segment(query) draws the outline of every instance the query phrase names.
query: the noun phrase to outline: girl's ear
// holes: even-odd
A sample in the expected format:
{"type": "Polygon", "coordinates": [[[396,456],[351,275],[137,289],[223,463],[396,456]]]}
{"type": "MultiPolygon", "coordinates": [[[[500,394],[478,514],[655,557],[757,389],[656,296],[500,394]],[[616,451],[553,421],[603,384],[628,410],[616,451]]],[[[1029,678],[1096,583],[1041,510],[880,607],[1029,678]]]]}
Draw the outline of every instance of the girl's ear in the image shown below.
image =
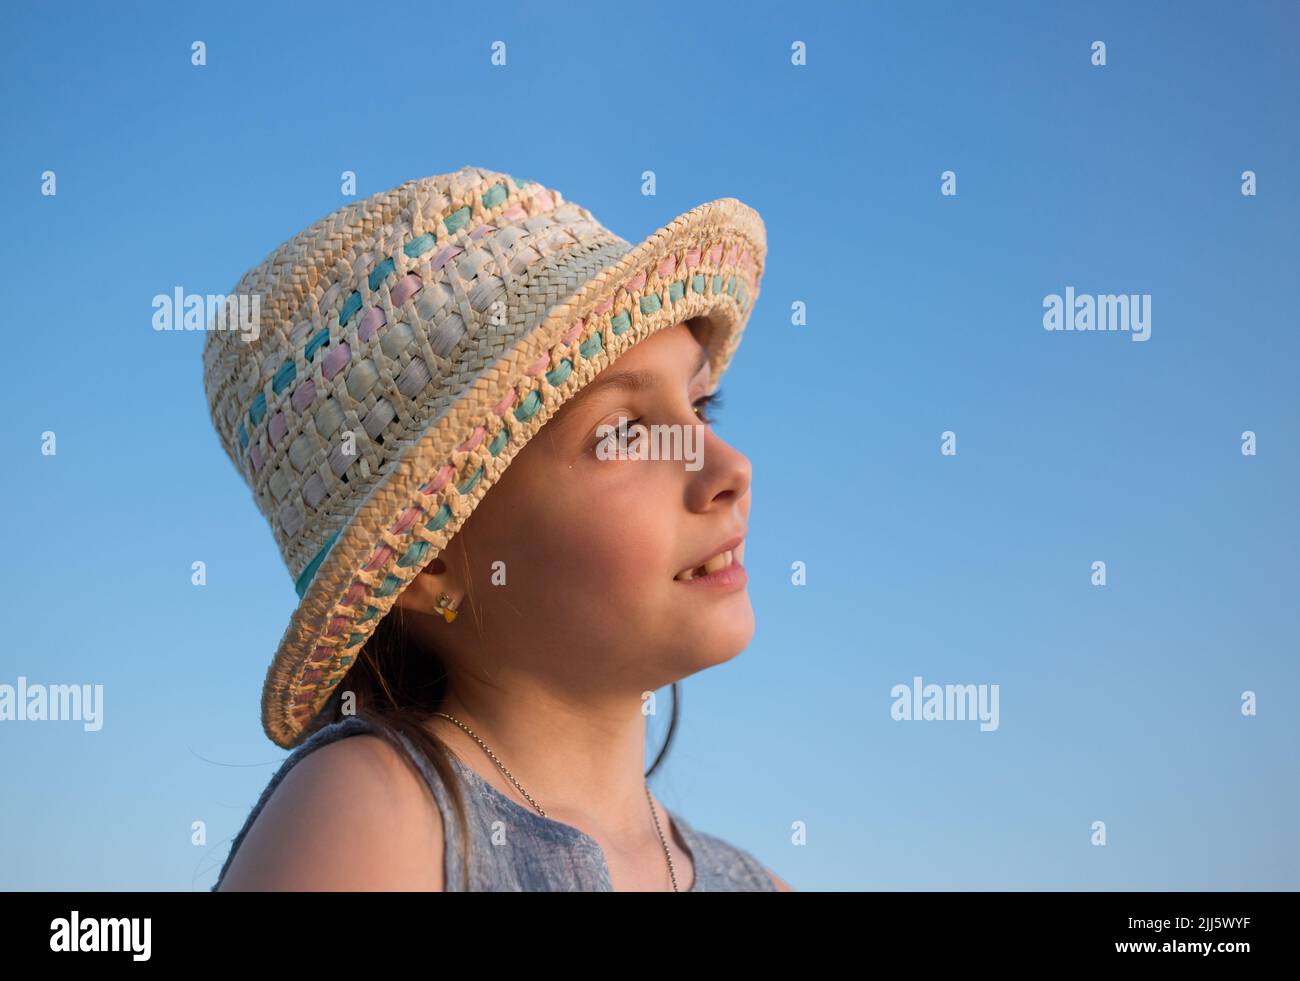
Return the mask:
{"type": "Polygon", "coordinates": [[[395,604],[409,611],[433,614],[437,612],[436,601],[439,594],[445,590],[451,590],[456,584],[450,583],[446,575],[448,568],[441,555],[433,559],[397,596],[395,604]]]}

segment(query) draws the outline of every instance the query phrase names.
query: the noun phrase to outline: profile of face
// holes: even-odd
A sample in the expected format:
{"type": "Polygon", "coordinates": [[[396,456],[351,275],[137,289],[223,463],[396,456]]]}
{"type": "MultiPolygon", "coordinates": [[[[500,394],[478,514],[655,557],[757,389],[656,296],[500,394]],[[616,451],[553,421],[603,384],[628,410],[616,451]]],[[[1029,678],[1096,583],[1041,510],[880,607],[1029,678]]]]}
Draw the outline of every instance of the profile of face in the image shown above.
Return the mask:
{"type": "MultiPolygon", "coordinates": [[[[749,459],[721,439],[706,425],[710,366],[692,325],[683,322],[659,331],[627,350],[569,401],[521,449],[445,549],[397,598],[405,628],[447,662],[453,681],[461,670],[500,684],[508,678],[560,692],[600,695],[654,690],[738,655],[754,636],[754,617],[743,575],[736,570],[691,582],[678,577],[718,554],[746,532],[751,503],[749,459]],[[681,459],[682,453],[609,453],[609,428],[635,422],[643,426],[675,426],[699,438],[694,463],[681,459]],[[434,601],[442,589],[461,600],[458,618],[448,624],[436,610],[434,601]]],[[[642,434],[624,444],[630,451],[649,436],[642,434]]],[[[732,553],[737,564],[743,559],[743,541],[732,553]]]]}

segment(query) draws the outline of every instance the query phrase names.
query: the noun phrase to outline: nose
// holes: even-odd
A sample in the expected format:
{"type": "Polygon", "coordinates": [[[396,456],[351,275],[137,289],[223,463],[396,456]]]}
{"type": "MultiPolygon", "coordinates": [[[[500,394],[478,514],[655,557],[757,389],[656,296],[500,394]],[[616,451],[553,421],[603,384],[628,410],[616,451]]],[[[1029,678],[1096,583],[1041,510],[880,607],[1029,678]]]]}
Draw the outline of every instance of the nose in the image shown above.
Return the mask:
{"type": "Polygon", "coordinates": [[[752,476],[752,464],[747,456],[716,435],[709,426],[705,428],[701,468],[693,474],[688,489],[688,508],[693,511],[702,512],[730,505],[737,506],[744,502],[749,492],[752,476]]]}

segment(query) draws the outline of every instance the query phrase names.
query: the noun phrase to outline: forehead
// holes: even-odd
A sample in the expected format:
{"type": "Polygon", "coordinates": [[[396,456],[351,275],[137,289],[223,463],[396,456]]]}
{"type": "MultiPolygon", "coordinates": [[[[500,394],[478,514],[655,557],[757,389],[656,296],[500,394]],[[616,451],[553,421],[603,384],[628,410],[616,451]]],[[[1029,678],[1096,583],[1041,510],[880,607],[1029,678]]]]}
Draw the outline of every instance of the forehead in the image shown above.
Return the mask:
{"type": "Polygon", "coordinates": [[[562,407],[560,413],[584,402],[602,392],[614,389],[640,391],[684,378],[689,381],[707,372],[709,362],[708,349],[697,340],[688,325],[680,323],[670,328],[666,328],[633,346],[608,366],[562,407]]]}
{"type": "Polygon", "coordinates": [[[698,335],[698,330],[694,324],[683,321],[669,327],[661,329],[629,348],[600,374],[611,374],[621,368],[654,364],[675,372],[680,368],[693,367],[697,364],[697,355],[703,348],[698,335]]]}

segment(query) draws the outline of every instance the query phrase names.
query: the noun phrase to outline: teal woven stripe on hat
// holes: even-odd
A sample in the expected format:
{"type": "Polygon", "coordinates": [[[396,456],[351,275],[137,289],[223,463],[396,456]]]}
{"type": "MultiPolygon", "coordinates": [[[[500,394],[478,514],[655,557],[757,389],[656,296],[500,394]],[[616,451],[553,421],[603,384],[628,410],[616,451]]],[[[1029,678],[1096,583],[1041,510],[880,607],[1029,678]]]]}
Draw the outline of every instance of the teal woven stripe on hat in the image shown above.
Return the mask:
{"type": "Polygon", "coordinates": [[[306,591],[328,553],[341,534],[341,529],[331,536],[317,554],[303,571],[297,580],[295,586],[297,594],[300,599],[305,595],[306,591]]]}

